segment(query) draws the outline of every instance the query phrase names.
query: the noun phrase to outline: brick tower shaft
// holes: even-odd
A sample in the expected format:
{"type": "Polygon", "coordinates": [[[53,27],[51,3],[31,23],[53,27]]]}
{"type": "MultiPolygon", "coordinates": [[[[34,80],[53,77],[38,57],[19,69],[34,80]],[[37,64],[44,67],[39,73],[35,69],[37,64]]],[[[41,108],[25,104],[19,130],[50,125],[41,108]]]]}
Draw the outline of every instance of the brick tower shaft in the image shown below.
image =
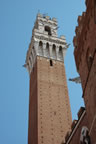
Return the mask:
{"type": "Polygon", "coordinates": [[[67,86],[65,70],[64,65],[64,58],[67,47],[66,41],[64,36],[60,37],[62,38],[57,38],[57,20],[54,18],[51,20],[48,16],[44,17],[42,15],[38,14],[35,25],[33,31],[31,43],[30,43],[28,52],[27,53],[26,62],[26,66],[29,72],[30,78],[30,98],[29,103],[30,101],[29,108],[29,125],[28,140],[28,144],[53,144],[53,143],[57,144],[61,143],[64,139],[67,132],[67,131],[71,131],[70,130],[72,120],[71,115],[69,99],[67,86]]]}

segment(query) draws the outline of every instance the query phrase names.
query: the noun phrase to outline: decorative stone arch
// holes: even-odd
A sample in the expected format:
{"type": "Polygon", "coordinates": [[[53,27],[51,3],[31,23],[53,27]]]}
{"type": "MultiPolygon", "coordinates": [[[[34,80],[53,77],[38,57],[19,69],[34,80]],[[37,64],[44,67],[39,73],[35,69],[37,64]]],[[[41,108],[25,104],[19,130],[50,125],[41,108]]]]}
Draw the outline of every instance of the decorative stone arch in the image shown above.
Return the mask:
{"type": "Polygon", "coordinates": [[[53,58],[56,58],[56,46],[57,45],[53,44],[52,49],[52,54],[53,58]]]}
{"type": "Polygon", "coordinates": [[[58,55],[60,60],[63,60],[63,51],[62,46],[59,46],[59,48],[58,55]]]}
{"type": "Polygon", "coordinates": [[[43,42],[41,41],[39,41],[39,46],[38,51],[39,55],[41,55],[42,57],[43,53],[43,42]]]}
{"type": "Polygon", "coordinates": [[[51,28],[49,26],[45,26],[45,31],[49,33],[47,34],[51,36],[52,35],[51,32],[51,28]]]}

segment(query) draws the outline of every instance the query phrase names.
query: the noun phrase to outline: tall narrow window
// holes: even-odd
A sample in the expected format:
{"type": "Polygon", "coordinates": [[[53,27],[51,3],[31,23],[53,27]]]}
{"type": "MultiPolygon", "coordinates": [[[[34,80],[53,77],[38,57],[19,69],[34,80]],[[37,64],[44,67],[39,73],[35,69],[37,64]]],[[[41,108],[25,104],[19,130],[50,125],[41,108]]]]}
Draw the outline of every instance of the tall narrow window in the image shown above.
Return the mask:
{"type": "Polygon", "coordinates": [[[53,63],[51,59],[50,62],[50,66],[53,66],[53,63]]]}
{"type": "Polygon", "coordinates": [[[49,43],[47,43],[46,46],[47,49],[49,49],[49,43]]]}
{"type": "Polygon", "coordinates": [[[60,46],[59,49],[59,59],[62,60],[63,60],[63,55],[62,46],[60,46]]]}
{"type": "Polygon", "coordinates": [[[49,43],[46,43],[46,56],[49,57],[49,43]]]}
{"type": "Polygon", "coordinates": [[[52,51],[53,58],[56,58],[56,46],[57,45],[53,44],[52,51]]]}
{"type": "Polygon", "coordinates": [[[42,57],[43,53],[43,44],[41,40],[39,43],[39,47],[38,51],[39,55],[41,55],[42,57]]]}

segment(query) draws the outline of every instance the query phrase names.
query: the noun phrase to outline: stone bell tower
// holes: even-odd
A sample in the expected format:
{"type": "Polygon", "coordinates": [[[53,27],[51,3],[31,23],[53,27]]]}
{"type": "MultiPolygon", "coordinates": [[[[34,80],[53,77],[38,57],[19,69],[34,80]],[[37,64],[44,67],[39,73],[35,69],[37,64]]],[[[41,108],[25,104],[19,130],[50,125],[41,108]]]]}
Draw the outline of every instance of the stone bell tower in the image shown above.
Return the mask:
{"type": "Polygon", "coordinates": [[[57,29],[58,29],[56,17],[51,19],[49,16],[44,16],[40,14],[38,14],[34,26],[32,33],[31,43],[30,43],[26,58],[26,62],[25,66],[28,70],[30,78],[30,88],[29,109],[29,121],[28,140],[28,144],[60,144],[64,138],[66,134],[67,131],[70,131],[71,123],[72,121],[70,107],[66,78],[65,70],[64,65],[64,58],[67,48],[68,47],[64,36],[61,36],[59,39],[57,36],[57,29]]]}

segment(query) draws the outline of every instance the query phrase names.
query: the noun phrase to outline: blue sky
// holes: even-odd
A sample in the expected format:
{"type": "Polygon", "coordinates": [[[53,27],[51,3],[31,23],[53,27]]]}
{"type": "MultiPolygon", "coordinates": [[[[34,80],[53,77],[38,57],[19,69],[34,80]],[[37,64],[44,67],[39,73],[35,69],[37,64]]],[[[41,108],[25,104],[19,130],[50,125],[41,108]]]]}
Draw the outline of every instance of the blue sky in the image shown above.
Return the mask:
{"type": "Polygon", "coordinates": [[[51,17],[56,17],[58,20],[58,24],[60,27],[58,30],[58,35],[65,35],[67,42],[71,44],[67,51],[64,64],[65,63],[68,85],[70,101],[71,104],[72,118],[77,118],[77,114],[78,110],[83,103],[82,96],[82,89],[80,84],[76,84],[68,81],[68,79],[77,76],[76,70],[73,53],[74,50],[72,42],[75,34],[75,28],[77,24],[77,17],[82,14],[85,9],[85,4],[84,0],[0,0],[0,67],[0,123],[0,144],[27,144],[28,130],[28,117],[29,95],[29,77],[27,71],[22,66],[25,62],[26,53],[29,45],[32,34],[32,30],[38,10],[42,13],[47,13],[51,17]]]}

